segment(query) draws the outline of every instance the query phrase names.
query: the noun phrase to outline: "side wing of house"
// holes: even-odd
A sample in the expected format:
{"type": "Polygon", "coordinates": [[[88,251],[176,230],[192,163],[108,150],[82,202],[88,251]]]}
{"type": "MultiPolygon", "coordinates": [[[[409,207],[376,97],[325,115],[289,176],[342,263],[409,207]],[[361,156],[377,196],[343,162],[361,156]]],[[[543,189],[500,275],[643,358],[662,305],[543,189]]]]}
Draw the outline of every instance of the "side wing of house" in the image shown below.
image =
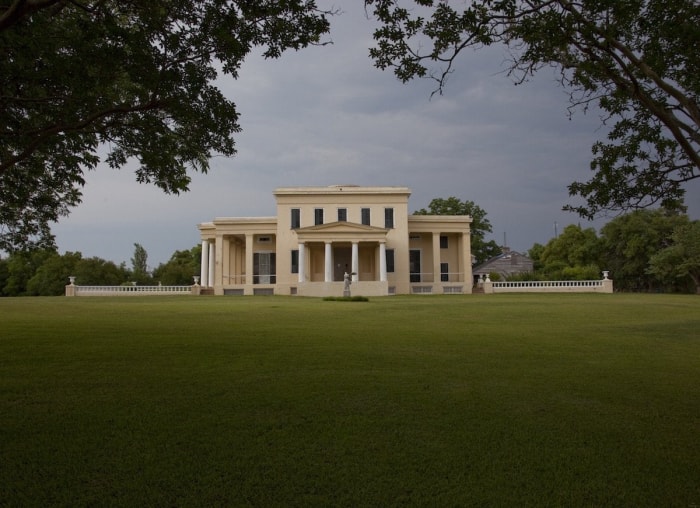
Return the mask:
{"type": "Polygon", "coordinates": [[[410,215],[408,219],[409,239],[409,282],[411,292],[448,293],[472,293],[472,272],[470,240],[471,216],[410,215]]]}
{"type": "Polygon", "coordinates": [[[275,217],[247,218],[232,218],[220,217],[211,222],[199,225],[202,242],[202,253],[200,283],[204,288],[213,288],[214,294],[274,294],[274,286],[276,282],[277,222],[275,217]]]}

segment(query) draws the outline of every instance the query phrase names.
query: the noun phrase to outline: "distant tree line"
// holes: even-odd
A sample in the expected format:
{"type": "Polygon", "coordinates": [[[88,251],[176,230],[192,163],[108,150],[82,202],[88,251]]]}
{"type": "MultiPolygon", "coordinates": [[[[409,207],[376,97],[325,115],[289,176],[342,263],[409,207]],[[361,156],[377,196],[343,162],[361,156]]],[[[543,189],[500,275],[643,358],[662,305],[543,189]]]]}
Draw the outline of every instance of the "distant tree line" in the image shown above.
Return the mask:
{"type": "Polygon", "coordinates": [[[54,296],[63,295],[70,276],[75,276],[77,285],[119,285],[135,283],[139,285],[188,285],[193,283],[193,276],[200,273],[201,246],[198,245],[189,250],[177,250],[166,263],[162,263],[152,271],[148,270],[146,250],[140,244],[136,244],[130,268],[124,262],[118,265],[111,261],[96,257],[84,258],[80,252],[67,252],[61,255],[54,249],[39,249],[15,252],[0,260],[0,296],[54,296]]]}
{"type": "Polygon", "coordinates": [[[583,228],[579,225],[568,225],[559,236],[550,240],[546,245],[535,244],[527,253],[534,262],[534,272],[513,276],[510,280],[576,280],[599,279],[603,270],[608,270],[615,283],[615,290],[653,292],[700,292],[700,221],[691,221],[687,215],[663,209],[643,209],[616,217],[602,227],[599,236],[593,228],[583,228]]]}

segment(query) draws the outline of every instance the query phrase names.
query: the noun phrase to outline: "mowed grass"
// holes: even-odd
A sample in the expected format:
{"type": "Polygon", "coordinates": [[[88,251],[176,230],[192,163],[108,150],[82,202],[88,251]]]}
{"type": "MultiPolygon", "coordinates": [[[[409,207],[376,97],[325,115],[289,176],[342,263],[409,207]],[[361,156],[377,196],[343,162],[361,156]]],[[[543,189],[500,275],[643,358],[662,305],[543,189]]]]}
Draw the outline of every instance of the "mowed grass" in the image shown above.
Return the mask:
{"type": "Polygon", "coordinates": [[[161,297],[0,299],[0,506],[700,506],[700,297],[686,296],[616,295],[496,295],[402,296],[372,299],[368,302],[342,302],[292,297],[161,297]]]}

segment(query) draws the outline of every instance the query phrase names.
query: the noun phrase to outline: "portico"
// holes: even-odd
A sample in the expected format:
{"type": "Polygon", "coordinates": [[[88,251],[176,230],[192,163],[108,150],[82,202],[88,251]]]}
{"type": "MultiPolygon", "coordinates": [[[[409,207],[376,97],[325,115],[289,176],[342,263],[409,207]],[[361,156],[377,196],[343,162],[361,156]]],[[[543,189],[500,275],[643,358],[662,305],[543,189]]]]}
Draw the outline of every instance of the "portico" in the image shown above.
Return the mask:
{"type": "Polygon", "coordinates": [[[352,282],[372,280],[387,281],[386,263],[380,262],[385,255],[387,229],[346,222],[335,222],[326,224],[297,229],[296,234],[298,243],[299,259],[298,282],[325,282],[342,281],[345,272],[352,274],[352,282]]]}

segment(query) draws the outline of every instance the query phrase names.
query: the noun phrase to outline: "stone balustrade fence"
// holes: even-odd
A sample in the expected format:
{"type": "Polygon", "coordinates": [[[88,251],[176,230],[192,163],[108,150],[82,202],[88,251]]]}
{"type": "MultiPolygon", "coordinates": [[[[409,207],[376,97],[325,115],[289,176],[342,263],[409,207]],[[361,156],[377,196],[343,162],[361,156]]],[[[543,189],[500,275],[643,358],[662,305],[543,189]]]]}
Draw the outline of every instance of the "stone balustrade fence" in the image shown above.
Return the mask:
{"type": "Polygon", "coordinates": [[[553,281],[509,281],[497,282],[491,281],[487,275],[485,279],[480,280],[478,284],[486,294],[516,292],[534,292],[543,293],[550,292],[554,293],[559,292],[578,292],[613,293],[613,281],[607,277],[610,272],[604,271],[602,280],[583,280],[553,281]]]}
{"type": "Polygon", "coordinates": [[[136,285],[128,286],[84,286],[72,284],[66,286],[65,296],[125,296],[148,295],[184,295],[199,294],[199,286],[166,286],[162,285],[154,286],[140,286],[136,285]]]}

